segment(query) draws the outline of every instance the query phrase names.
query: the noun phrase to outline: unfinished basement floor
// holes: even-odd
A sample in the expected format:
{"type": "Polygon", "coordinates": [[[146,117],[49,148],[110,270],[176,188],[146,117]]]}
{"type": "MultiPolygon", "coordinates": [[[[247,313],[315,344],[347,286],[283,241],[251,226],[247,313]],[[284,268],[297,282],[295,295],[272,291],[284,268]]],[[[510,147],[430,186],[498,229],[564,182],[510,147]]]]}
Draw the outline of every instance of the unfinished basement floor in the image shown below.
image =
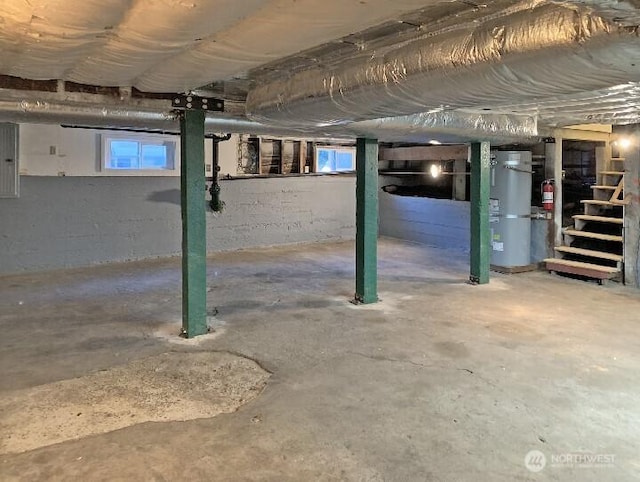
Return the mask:
{"type": "Polygon", "coordinates": [[[222,253],[211,257],[208,264],[209,305],[214,333],[189,342],[176,337],[180,324],[180,268],[178,258],[0,278],[0,350],[2,373],[0,392],[0,480],[7,481],[133,480],[138,481],[289,481],[334,480],[356,481],[635,480],[640,476],[640,293],[613,283],[606,287],[538,272],[515,275],[492,274],[491,285],[469,286],[467,255],[384,239],[380,245],[380,304],[357,307],[349,303],[354,288],[353,243],[322,244],[222,253]]]}

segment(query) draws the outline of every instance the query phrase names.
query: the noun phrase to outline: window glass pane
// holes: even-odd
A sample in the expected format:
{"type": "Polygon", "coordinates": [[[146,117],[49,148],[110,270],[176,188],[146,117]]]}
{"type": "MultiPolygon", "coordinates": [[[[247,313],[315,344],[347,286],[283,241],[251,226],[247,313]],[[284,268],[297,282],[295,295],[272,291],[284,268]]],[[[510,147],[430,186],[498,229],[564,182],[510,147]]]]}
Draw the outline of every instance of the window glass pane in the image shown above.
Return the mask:
{"type": "Polygon", "coordinates": [[[317,168],[318,172],[332,172],[332,161],[331,157],[332,151],[328,149],[318,149],[317,152],[318,159],[317,160],[317,168]]]}
{"type": "Polygon", "coordinates": [[[349,150],[334,148],[319,148],[317,151],[317,172],[324,172],[351,171],[355,169],[355,153],[349,150]]]}
{"type": "Polygon", "coordinates": [[[141,169],[170,169],[173,167],[168,165],[169,163],[167,145],[142,144],[142,156],[141,169]]]}
{"type": "Polygon", "coordinates": [[[139,143],[135,141],[125,140],[112,140],[110,143],[110,156],[108,168],[113,169],[136,169],[140,167],[139,158],[139,143]]]}
{"type": "Polygon", "coordinates": [[[176,143],[172,141],[163,143],[166,149],[166,160],[165,169],[171,169],[171,170],[175,169],[176,147],[176,143]]]}
{"type": "Polygon", "coordinates": [[[347,171],[354,170],[354,155],[352,152],[342,151],[337,151],[336,171],[347,171]]]}

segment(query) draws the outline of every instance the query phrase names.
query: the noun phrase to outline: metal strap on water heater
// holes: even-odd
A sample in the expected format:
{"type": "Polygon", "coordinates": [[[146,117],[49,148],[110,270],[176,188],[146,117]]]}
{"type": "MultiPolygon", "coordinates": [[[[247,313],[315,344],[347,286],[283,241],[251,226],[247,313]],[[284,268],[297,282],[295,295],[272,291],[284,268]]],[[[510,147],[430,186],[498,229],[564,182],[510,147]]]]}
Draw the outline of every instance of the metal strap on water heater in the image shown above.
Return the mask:
{"type": "Polygon", "coordinates": [[[491,216],[495,218],[515,219],[526,218],[530,218],[533,216],[530,214],[523,215],[509,214],[492,214],[491,216]]]}
{"type": "Polygon", "coordinates": [[[534,171],[530,170],[528,170],[520,169],[512,165],[506,165],[506,164],[502,166],[506,169],[509,169],[514,171],[521,172],[529,174],[534,174],[534,171]]]}

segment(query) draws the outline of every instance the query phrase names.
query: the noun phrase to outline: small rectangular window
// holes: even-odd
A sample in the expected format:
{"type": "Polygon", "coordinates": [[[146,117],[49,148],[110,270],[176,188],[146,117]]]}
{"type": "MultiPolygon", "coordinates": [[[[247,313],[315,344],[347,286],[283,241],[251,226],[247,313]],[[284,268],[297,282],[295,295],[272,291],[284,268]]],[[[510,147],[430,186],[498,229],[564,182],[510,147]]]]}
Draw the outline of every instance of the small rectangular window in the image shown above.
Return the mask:
{"type": "Polygon", "coordinates": [[[355,162],[356,152],[355,148],[341,147],[316,147],[316,172],[332,172],[355,171],[355,162]]]}
{"type": "Polygon", "coordinates": [[[138,171],[171,171],[176,169],[176,161],[177,141],[160,135],[140,135],[132,134],[125,136],[111,134],[103,136],[102,164],[103,170],[138,171]]]}

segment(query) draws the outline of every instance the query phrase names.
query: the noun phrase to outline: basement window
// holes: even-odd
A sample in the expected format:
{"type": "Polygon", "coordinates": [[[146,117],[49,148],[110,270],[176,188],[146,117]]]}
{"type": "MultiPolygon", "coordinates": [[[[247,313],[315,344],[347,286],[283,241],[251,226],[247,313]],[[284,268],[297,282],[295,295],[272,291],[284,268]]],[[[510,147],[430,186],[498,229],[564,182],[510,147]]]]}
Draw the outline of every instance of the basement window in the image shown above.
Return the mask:
{"type": "Polygon", "coordinates": [[[321,174],[352,173],[356,166],[356,149],[352,140],[348,139],[340,140],[321,138],[306,139],[284,138],[276,138],[248,135],[239,135],[238,164],[237,175],[244,176],[259,175],[260,177],[271,176],[293,176],[317,173],[321,174]]]}
{"type": "Polygon", "coordinates": [[[326,173],[335,172],[354,171],[355,167],[356,149],[347,147],[324,147],[316,146],[316,171],[326,173]]]}
{"type": "Polygon", "coordinates": [[[177,141],[158,135],[140,135],[132,134],[124,136],[110,134],[102,136],[102,169],[106,171],[120,171],[124,172],[139,171],[175,171],[176,165],[177,141]]]}

